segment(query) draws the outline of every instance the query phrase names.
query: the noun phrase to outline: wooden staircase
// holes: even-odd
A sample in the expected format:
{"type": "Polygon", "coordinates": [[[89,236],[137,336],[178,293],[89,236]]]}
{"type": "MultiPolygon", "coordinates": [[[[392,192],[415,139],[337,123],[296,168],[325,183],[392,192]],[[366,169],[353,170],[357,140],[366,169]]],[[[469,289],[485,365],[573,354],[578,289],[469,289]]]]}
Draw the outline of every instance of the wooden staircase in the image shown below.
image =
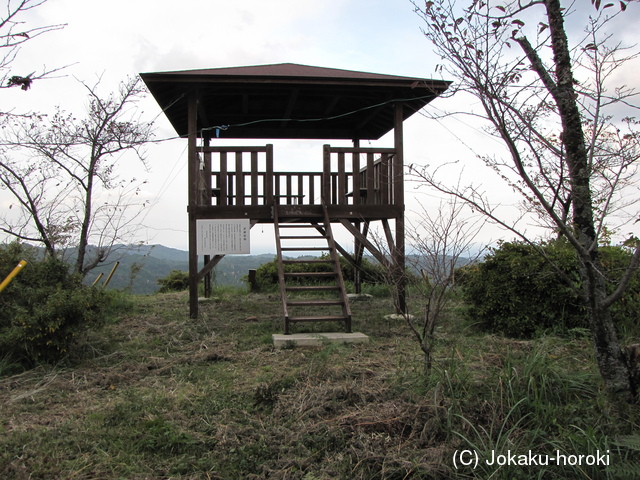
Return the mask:
{"type": "Polygon", "coordinates": [[[274,205],[274,221],[278,263],[279,283],[282,301],[284,320],[284,334],[291,334],[291,324],[305,322],[343,322],[345,331],[351,334],[351,314],[327,209],[323,203],[324,223],[294,219],[278,218],[278,205],[274,205]],[[306,259],[284,259],[283,254],[310,251],[324,253],[320,258],[306,259]],[[300,280],[306,280],[304,285],[300,285],[300,280]],[[310,310],[314,311],[313,315],[308,314],[310,310]],[[310,271],[311,266],[318,267],[310,271]],[[289,265],[296,266],[284,268],[289,265]]]}

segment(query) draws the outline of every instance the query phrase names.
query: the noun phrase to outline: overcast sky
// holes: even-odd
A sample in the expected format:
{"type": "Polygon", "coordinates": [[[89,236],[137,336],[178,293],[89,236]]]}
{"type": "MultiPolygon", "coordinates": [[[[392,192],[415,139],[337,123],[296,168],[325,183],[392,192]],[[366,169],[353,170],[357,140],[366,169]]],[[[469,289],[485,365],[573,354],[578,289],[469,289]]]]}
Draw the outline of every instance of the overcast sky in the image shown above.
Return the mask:
{"type": "MultiPolygon", "coordinates": [[[[25,17],[29,25],[67,24],[65,28],[27,42],[17,57],[12,74],[25,75],[44,66],[51,68],[69,65],[57,78],[36,82],[28,93],[17,89],[1,89],[3,109],[51,111],[56,104],[68,110],[80,111],[86,99],[78,79],[92,84],[101,75],[101,89],[105,93],[115,89],[121,79],[144,72],[223,67],[291,62],[309,65],[426,78],[439,78],[435,68],[439,61],[431,52],[431,47],[420,31],[421,19],[414,13],[410,0],[244,0],[239,2],[214,0],[109,0],[50,0],[25,17]]],[[[148,180],[143,196],[152,203],[146,214],[138,240],[187,249],[187,229],[186,140],[179,139],[151,146],[148,150],[150,172],[139,172],[148,180]]],[[[405,125],[405,163],[433,164],[461,159],[477,178],[492,176],[473,159],[479,148],[490,148],[493,140],[477,130],[467,129],[464,123],[453,119],[440,124],[416,114],[405,125]]],[[[143,105],[146,119],[158,117],[156,138],[171,138],[175,133],[153,99],[149,98],[143,105]]],[[[275,252],[272,229],[258,225],[252,231],[252,253],[275,252]]],[[[308,142],[303,145],[276,144],[276,169],[286,170],[288,166],[278,164],[278,155],[286,146],[302,151],[321,167],[322,152],[319,141],[317,148],[308,142]]],[[[417,208],[412,185],[408,185],[407,213],[417,208]]],[[[438,99],[431,104],[434,109],[445,109],[451,100],[438,99]]],[[[629,28],[625,42],[633,43],[638,32],[629,28]]],[[[390,137],[381,139],[380,146],[390,146],[390,137]]],[[[0,192],[0,203],[7,205],[6,193],[0,192]]],[[[420,195],[423,202],[435,202],[433,198],[420,195]]],[[[631,26],[637,12],[628,12],[631,26]]],[[[514,201],[506,196],[501,201],[508,205],[514,201]]],[[[587,8],[592,8],[588,0],[582,0],[587,8]]],[[[282,159],[293,157],[282,153],[282,159]]]]}

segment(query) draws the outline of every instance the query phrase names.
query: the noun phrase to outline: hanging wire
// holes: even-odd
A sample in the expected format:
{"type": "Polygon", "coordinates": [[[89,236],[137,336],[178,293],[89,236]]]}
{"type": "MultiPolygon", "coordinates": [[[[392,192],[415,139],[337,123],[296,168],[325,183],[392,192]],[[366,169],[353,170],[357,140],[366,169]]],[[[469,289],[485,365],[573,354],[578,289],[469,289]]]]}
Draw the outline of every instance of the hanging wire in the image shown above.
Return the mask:
{"type": "Polygon", "coordinates": [[[231,128],[242,127],[261,123],[276,122],[297,122],[301,123],[310,122],[316,122],[333,120],[349,116],[364,111],[376,108],[393,103],[399,102],[403,102],[433,98],[434,94],[419,97],[405,98],[398,98],[385,101],[340,114],[329,116],[314,118],[303,119],[289,118],[282,118],[260,119],[241,123],[225,125],[218,125],[202,128],[200,132],[208,131],[212,130],[225,131],[231,128]]]}

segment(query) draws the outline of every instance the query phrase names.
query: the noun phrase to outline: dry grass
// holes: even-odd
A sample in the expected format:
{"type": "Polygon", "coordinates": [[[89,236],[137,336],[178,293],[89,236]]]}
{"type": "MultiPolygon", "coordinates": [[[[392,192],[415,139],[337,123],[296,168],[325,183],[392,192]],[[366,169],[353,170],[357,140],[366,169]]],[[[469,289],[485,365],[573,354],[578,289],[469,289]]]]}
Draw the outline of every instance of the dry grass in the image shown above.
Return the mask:
{"type": "MultiPolygon", "coordinates": [[[[0,477],[10,479],[208,479],[355,479],[458,478],[451,461],[452,452],[466,443],[460,434],[471,433],[458,414],[482,426],[506,417],[508,397],[504,394],[513,379],[499,377],[521,358],[529,358],[535,343],[462,333],[462,325],[453,324],[439,332],[436,369],[430,378],[423,377],[419,350],[403,324],[382,319],[392,308],[388,298],[353,304],[355,328],[371,336],[371,344],[274,350],[269,337],[281,330],[276,296],[222,292],[209,304],[202,307],[202,316],[195,321],[187,318],[186,294],[169,294],[134,298],[130,310],[103,330],[87,336],[77,356],[58,366],[44,366],[0,380],[0,477]]],[[[586,394],[572,393],[576,417],[598,402],[596,383],[588,356],[588,341],[548,342],[544,355],[585,375],[586,394]]],[[[617,423],[601,421],[603,430],[617,423]]]]}

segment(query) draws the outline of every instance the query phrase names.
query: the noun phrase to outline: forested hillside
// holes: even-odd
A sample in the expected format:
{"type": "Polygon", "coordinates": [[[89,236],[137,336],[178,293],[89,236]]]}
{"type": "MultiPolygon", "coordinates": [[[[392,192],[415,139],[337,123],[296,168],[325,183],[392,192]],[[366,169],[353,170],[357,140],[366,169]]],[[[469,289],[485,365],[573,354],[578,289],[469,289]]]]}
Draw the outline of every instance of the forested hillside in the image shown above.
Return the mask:
{"type": "MultiPolygon", "coordinates": [[[[146,245],[144,246],[130,248],[124,256],[120,259],[120,263],[109,284],[109,288],[120,289],[128,289],[137,294],[147,294],[156,292],[159,288],[157,280],[166,276],[173,270],[188,271],[188,252],[159,245],[146,245]]],[[[222,259],[215,269],[216,283],[220,285],[244,286],[243,278],[247,275],[249,269],[254,269],[265,263],[273,260],[274,254],[266,254],[262,255],[244,255],[228,256],[222,259]]],[[[103,283],[113,267],[113,262],[93,270],[86,279],[86,283],[93,283],[100,273],[104,274],[99,283],[103,283]]]]}

